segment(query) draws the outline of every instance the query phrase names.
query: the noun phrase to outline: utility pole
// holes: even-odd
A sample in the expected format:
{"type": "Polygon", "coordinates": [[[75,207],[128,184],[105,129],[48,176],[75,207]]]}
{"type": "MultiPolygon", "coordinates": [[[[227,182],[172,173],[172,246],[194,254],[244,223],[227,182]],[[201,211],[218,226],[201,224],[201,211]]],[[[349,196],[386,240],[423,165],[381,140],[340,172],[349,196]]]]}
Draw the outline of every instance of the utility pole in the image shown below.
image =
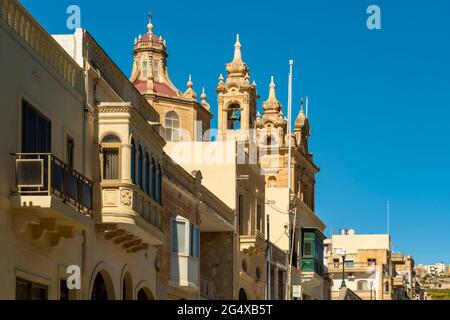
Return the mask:
{"type": "Polygon", "coordinates": [[[266,271],[267,282],[266,280],[267,285],[266,300],[270,300],[272,299],[271,294],[271,266],[272,250],[272,246],[270,240],[270,216],[268,213],[266,216],[267,240],[267,244],[268,246],[267,253],[267,273],[266,271]]]}
{"type": "Polygon", "coordinates": [[[294,228],[291,229],[291,187],[291,133],[292,111],[292,90],[293,64],[294,64],[293,60],[289,60],[289,65],[290,69],[288,83],[288,122],[287,126],[288,144],[288,160],[287,177],[288,187],[287,185],[288,193],[288,204],[287,208],[288,216],[288,221],[289,229],[288,227],[289,237],[289,256],[287,269],[286,294],[286,300],[291,300],[292,282],[292,260],[293,246],[295,227],[296,213],[294,220],[294,228]]]}

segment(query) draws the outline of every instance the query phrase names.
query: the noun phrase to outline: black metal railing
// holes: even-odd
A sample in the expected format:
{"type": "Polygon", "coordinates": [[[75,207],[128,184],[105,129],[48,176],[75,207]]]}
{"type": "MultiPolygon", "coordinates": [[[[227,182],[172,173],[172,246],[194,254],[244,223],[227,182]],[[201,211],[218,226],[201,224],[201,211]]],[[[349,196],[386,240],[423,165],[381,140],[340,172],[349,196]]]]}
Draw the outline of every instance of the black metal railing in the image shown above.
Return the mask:
{"type": "Polygon", "coordinates": [[[19,195],[54,195],[73,206],[80,212],[91,216],[93,212],[93,185],[91,181],[56,157],[48,153],[21,153],[16,155],[16,184],[19,195]]]}

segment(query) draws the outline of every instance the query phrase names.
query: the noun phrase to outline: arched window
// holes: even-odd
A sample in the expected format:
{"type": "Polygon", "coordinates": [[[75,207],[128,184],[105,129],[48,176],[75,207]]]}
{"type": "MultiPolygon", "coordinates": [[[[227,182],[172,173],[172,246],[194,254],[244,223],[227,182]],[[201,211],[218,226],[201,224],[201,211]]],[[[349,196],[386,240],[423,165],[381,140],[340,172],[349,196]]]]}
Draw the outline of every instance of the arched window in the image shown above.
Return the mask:
{"type": "Polygon", "coordinates": [[[157,202],[160,204],[162,204],[162,172],[160,164],[158,164],[158,170],[157,187],[157,202]]]}
{"type": "Polygon", "coordinates": [[[390,288],[389,287],[389,282],[385,282],[385,292],[388,293],[389,293],[390,288]]]}
{"type": "Polygon", "coordinates": [[[145,160],[145,173],[144,186],[144,190],[149,196],[150,194],[150,165],[149,156],[147,152],[146,151],[145,160]]]}
{"type": "Polygon", "coordinates": [[[142,76],[145,80],[147,78],[148,74],[148,61],[144,60],[142,63],[142,76]]]}
{"type": "Polygon", "coordinates": [[[135,168],[136,162],[136,147],[134,139],[132,139],[131,142],[131,163],[130,167],[131,179],[132,183],[136,184],[136,172],[135,168]]]}
{"type": "Polygon", "coordinates": [[[276,138],[271,135],[267,135],[265,143],[267,156],[268,155],[270,155],[274,153],[278,143],[277,142],[276,138]]]}
{"type": "Polygon", "coordinates": [[[121,141],[117,136],[113,135],[107,135],[102,139],[101,144],[101,149],[102,171],[102,180],[115,180],[119,179],[119,162],[121,141]]]}
{"type": "Polygon", "coordinates": [[[156,164],[154,159],[152,157],[151,170],[151,194],[154,200],[155,199],[156,201],[156,164]]]}
{"type": "Polygon", "coordinates": [[[166,140],[169,141],[179,141],[180,121],[179,117],[177,113],[173,111],[171,111],[166,114],[165,119],[165,124],[166,140]]]}
{"type": "Polygon", "coordinates": [[[227,112],[227,129],[236,130],[240,130],[241,126],[241,109],[239,104],[236,103],[229,106],[227,112]]]}
{"type": "Polygon", "coordinates": [[[138,175],[137,180],[138,178],[138,185],[142,190],[143,188],[143,154],[141,145],[139,145],[138,152],[138,175]]]}

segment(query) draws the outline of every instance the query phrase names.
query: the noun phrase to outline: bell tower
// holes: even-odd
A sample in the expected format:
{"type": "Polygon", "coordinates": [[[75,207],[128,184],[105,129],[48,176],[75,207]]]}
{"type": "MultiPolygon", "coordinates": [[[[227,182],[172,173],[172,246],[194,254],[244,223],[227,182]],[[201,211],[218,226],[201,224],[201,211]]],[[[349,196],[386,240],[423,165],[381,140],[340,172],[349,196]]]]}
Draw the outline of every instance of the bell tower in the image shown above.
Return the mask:
{"type": "Polygon", "coordinates": [[[222,75],[220,75],[218,85],[216,89],[218,96],[218,127],[222,140],[226,140],[249,141],[250,130],[255,129],[256,123],[256,112],[257,106],[256,102],[259,97],[256,90],[256,82],[250,83],[250,71],[248,67],[242,60],[241,44],[239,40],[239,35],[237,35],[236,40],[233,60],[225,66],[227,74],[225,81],[222,75]]]}

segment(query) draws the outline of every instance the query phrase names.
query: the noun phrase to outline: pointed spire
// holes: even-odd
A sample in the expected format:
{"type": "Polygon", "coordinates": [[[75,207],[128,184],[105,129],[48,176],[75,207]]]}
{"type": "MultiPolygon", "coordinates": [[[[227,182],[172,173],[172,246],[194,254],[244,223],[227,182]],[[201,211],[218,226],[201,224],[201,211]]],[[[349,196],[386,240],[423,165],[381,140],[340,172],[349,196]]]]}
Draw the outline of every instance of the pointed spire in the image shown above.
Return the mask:
{"type": "Polygon", "coordinates": [[[187,83],[187,87],[190,88],[192,88],[194,84],[193,84],[192,80],[192,76],[193,75],[189,74],[189,79],[187,83]]]}
{"type": "Polygon", "coordinates": [[[242,55],[241,50],[242,46],[239,39],[239,34],[237,34],[236,37],[235,49],[234,54],[233,62],[236,63],[242,63],[242,55]]]}
{"type": "Polygon", "coordinates": [[[138,42],[141,42],[142,38],[142,36],[140,33],[138,37],[138,42]]]}
{"type": "Polygon", "coordinates": [[[275,90],[276,86],[274,80],[274,76],[271,76],[271,82],[269,86],[269,99],[276,99],[276,92],[275,90]]]}
{"type": "Polygon", "coordinates": [[[148,16],[149,20],[148,26],[147,24],[148,32],[150,34],[152,34],[153,30],[152,18],[152,14],[149,10],[148,16]]]}
{"type": "Polygon", "coordinates": [[[202,93],[201,96],[202,102],[206,101],[207,96],[205,92],[205,88],[203,85],[202,89],[202,93]]]}

